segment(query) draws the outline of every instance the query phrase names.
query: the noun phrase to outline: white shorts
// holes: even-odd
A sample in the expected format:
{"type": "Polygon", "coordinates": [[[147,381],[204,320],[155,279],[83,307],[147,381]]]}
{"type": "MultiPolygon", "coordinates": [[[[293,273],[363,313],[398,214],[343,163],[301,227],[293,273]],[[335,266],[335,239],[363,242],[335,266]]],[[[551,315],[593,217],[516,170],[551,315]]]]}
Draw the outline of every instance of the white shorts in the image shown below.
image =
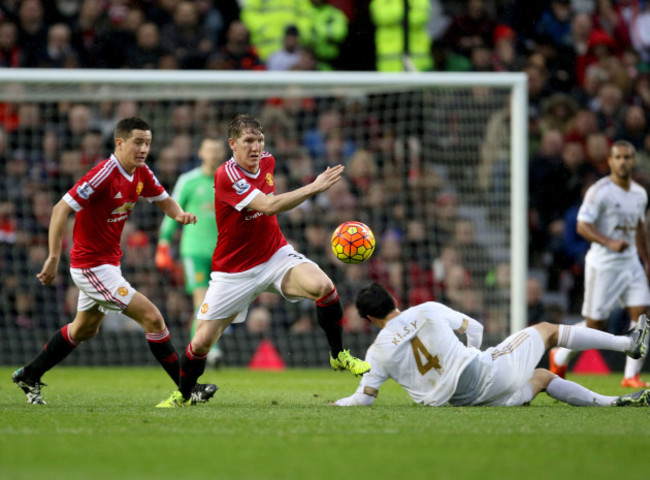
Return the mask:
{"type": "Polygon", "coordinates": [[[71,276],[75,284],[79,289],[79,294],[77,306],[77,311],[86,311],[98,304],[101,312],[115,311],[122,312],[127,308],[136,291],[122,275],[121,267],[112,265],[102,265],[97,267],[87,268],[70,268],[71,276]]]}
{"type": "Polygon", "coordinates": [[[240,323],[244,321],[250,304],[263,292],[271,292],[279,294],[291,302],[298,302],[301,298],[286,297],[281,290],[281,283],[286,273],[295,266],[304,263],[315,263],[298,253],[292,246],[286,245],[278,250],[269,260],[246,271],[234,273],[212,272],[210,278],[209,286],[197,316],[201,320],[214,320],[225,319],[237,313],[236,317],[232,323],[240,323]]]}
{"type": "Polygon", "coordinates": [[[515,406],[524,404],[522,388],[531,378],[545,351],[545,344],[539,332],[534,327],[529,327],[508,337],[498,345],[481,352],[479,359],[484,362],[492,364],[490,377],[481,395],[473,401],[471,405],[498,406],[515,406]]]}
{"type": "Polygon", "coordinates": [[[636,260],[628,264],[620,266],[612,266],[602,267],[587,260],[585,268],[585,290],[581,316],[595,320],[606,321],[618,301],[623,307],[634,306],[650,306],[650,290],[648,286],[648,280],[640,261],[636,260]]]}

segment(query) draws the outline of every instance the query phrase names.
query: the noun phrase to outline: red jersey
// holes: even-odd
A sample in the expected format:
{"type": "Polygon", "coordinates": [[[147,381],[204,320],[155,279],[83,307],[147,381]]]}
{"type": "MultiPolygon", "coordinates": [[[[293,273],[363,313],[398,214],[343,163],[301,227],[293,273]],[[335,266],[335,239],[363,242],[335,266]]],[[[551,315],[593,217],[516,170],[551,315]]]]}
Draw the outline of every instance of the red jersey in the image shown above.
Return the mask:
{"type": "Polygon", "coordinates": [[[71,268],[88,268],[106,264],[119,266],[122,255],[121,238],[124,226],[139,196],[143,196],[149,202],[164,200],[168,195],[148,166],[136,168],[132,176],[127,173],[113,154],[111,157],[101,162],[84,175],[66,194],[63,199],[76,212],[71,253],[71,268]]]}
{"type": "Polygon", "coordinates": [[[219,167],[215,175],[215,207],[216,221],[219,234],[212,261],[212,270],[231,273],[248,270],[266,261],[279,249],[288,243],[280,230],[276,215],[269,216],[246,207],[260,192],[266,196],[275,194],[273,174],[276,161],[271,154],[263,151],[259,171],[254,175],[239,167],[233,157],[219,167]]]}

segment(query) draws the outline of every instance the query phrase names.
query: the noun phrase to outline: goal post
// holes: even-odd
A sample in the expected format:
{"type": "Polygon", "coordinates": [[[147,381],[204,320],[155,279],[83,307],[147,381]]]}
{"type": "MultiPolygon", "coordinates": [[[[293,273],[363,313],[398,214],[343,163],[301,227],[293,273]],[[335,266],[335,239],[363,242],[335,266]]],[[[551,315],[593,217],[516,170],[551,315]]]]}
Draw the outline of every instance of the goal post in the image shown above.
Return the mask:
{"type": "MultiPolygon", "coordinates": [[[[226,139],[225,126],[234,113],[250,112],[263,121],[269,150],[277,159],[277,190],[292,189],[317,174],[337,157],[346,165],[345,184],[280,218],[284,233],[327,271],[350,305],[353,288],[370,279],[401,282],[398,293],[403,306],[428,297],[426,288],[436,289],[436,300],[448,301],[444,289],[452,279],[434,277],[440,271],[442,247],[462,249],[453,235],[442,241],[440,210],[448,198],[455,199],[458,217],[471,220],[480,252],[491,258],[488,266],[471,250],[465,267],[471,274],[472,287],[462,286],[455,307],[477,294],[480,310],[465,313],[484,315],[496,340],[527,325],[526,293],[528,233],[527,81],[524,73],[248,72],[215,71],[0,69],[0,133],[7,141],[4,157],[9,162],[30,154],[29,165],[38,164],[38,175],[27,172],[31,186],[20,193],[10,189],[0,196],[0,204],[14,202],[14,215],[19,219],[33,216],[35,207],[16,204],[33,200],[19,196],[38,191],[40,179],[58,193],[72,186],[61,166],[71,161],[78,172],[88,168],[80,141],[87,130],[100,131],[102,156],[110,154],[110,128],[124,111],[145,118],[153,129],[152,168],[170,191],[176,176],[197,162],[194,156],[200,139],[208,134],[226,139]],[[330,235],[338,220],[363,220],[377,237],[377,251],[369,262],[357,267],[337,264],[328,253],[330,235]],[[90,117],[76,140],[69,114],[75,105],[82,105],[90,117]],[[50,140],[58,149],[58,158],[46,159],[53,164],[43,166],[38,152],[50,140]],[[398,243],[397,262],[390,258],[389,246],[398,243]],[[509,280],[499,279],[499,266],[508,268],[509,280]],[[433,281],[426,281],[427,265],[434,274],[433,281]],[[21,129],[21,121],[31,122],[31,129],[21,129]]],[[[146,232],[154,246],[161,216],[153,207],[138,205],[130,221],[134,230],[146,232]]],[[[183,298],[183,285],[170,284],[149,272],[132,281],[137,289],[142,278],[153,283],[142,290],[161,302],[169,301],[169,290],[183,298]],[[158,286],[164,294],[158,299],[158,286]]],[[[0,328],[11,328],[16,305],[0,307],[0,328]]],[[[292,318],[284,326],[292,329],[307,307],[300,306],[282,313],[292,318]]],[[[33,274],[33,266],[18,269],[18,284],[30,283],[21,277],[33,274]]],[[[10,262],[26,262],[23,256],[7,256],[10,262]]],[[[70,311],[61,298],[56,312],[70,311]]],[[[33,318],[41,315],[38,305],[28,312],[33,318]]],[[[43,296],[35,292],[31,297],[34,305],[43,296]]],[[[125,237],[125,257],[130,247],[125,237]]],[[[15,302],[17,295],[4,295],[15,302]]],[[[142,261],[154,264],[152,256],[142,261]]]]}

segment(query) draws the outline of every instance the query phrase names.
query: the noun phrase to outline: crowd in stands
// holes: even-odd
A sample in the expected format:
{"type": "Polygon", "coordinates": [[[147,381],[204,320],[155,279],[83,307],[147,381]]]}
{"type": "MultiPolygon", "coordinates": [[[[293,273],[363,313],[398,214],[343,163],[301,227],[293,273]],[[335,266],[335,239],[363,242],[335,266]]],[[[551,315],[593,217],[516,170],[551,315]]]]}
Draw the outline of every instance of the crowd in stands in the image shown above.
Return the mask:
{"type": "MultiPolygon", "coordinates": [[[[3,0],[0,4],[0,68],[59,68],[272,70],[341,70],[499,72],[525,72],[528,77],[530,278],[527,287],[530,322],[562,320],[563,316],[579,314],[582,295],[582,271],[587,244],[575,231],[577,210],[587,186],[608,173],[607,154],[612,141],[626,139],[637,147],[638,168],[635,179],[650,188],[650,3],[643,0],[471,0],[465,1],[409,0],[409,58],[404,61],[404,0],[3,0]]],[[[366,276],[389,284],[403,305],[437,299],[486,321],[485,298],[498,307],[493,314],[507,316],[509,264],[489,254],[478,241],[474,223],[458,214],[463,202],[472,203],[472,195],[504,200],[503,169],[508,156],[508,99],[492,98],[495,107],[466,128],[480,129],[461,138],[479,139],[462,147],[475,168],[454,172],[453,152],[459,149],[455,105],[439,105],[430,125],[439,157],[426,159],[431,165],[440,162],[456,184],[444,189],[439,169],[422,166],[412,195],[427,191],[429,200],[409,199],[409,205],[390,204],[405,185],[395,175],[395,145],[402,140],[378,124],[373,140],[353,138],[351,119],[360,119],[370,131],[374,120],[354,111],[359,105],[311,105],[261,105],[256,113],[267,127],[268,149],[280,159],[278,189],[296,188],[331,163],[346,162],[348,179],[309,208],[282,217],[299,249],[330,272],[347,300],[366,276]],[[379,232],[377,257],[366,266],[341,268],[321,247],[329,242],[330,211],[351,212],[379,232]],[[418,214],[405,214],[408,206],[418,214]]],[[[75,310],[74,292],[63,270],[56,288],[31,288],[31,282],[47,256],[47,230],[50,208],[83,173],[112,150],[110,134],[117,118],[148,112],[135,101],[101,103],[97,109],[81,104],[49,105],[47,113],[35,103],[0,103],[0,299],[7,328],[53,327],[75,310]]],[[[191,300],[154,270],[151,249],[161,219],[146,208],[134,211],[132,231],[127,232],[124,264],[129,279],[161,308],[171,323],[187,324],[192,315],[191,300]]],[[[152,153],[153,169],[170,191],[178,174],[193,165],[194,146],[202,134],[223,132],[219,124],[210,132],[200,122],[205,103],[175,105],[166,121],[175,138],[152,153]]],[[[248,328],[263,330],[275,324],[300,332],[313,328],[312,312],[280,303],[271,295],[263,295],[252,312],[248,328]]],[[[346,314],[348,332],[368,330],[351,309],[346,314]]],[[[160,118],[148,118],[155,130],[160,118]]]]}

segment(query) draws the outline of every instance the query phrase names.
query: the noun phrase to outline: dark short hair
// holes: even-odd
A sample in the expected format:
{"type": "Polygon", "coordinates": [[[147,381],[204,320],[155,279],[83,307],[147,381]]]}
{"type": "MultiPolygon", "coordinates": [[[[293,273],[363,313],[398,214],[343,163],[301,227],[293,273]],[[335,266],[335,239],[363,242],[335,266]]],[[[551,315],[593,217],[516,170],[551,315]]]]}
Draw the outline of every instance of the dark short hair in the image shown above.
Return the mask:
{"type": "Polygon", "coordinates": [[[127,139],[131,137],[132,133],[135,129],[146,131],[152,130],[147,122],[137,117],[129,117],[123,119],[119,121],[115,128],[114,133],[114,139],[120,138],[127,139]]]}
{"type": "Polygon", "coordinates": [[[365,287],[358,292],[356,299],[356,307],[361,317],[368,319],[368,315],[378,318],[384,318],[396,308],[395,300],[388,290],[380,284],[375,282],[365,287]]]}
{"type": "Polygon", "coordinates": [[[251,130],[256,133],[263,134],[263,128],[259,120],[249,114],[238,114],[229,122],[228,133],[229,138],[238,139],[245,130],[251,130]]]}
{"type": "Polygon", "coordinates": [[[633,157],[636,153],[636,149],[632,143],[626,140],[617,140],[611,145],[610,152],[610,157],[612,153],[615,146],[616,147],[626,147],[632,150],[633,157]]]}

